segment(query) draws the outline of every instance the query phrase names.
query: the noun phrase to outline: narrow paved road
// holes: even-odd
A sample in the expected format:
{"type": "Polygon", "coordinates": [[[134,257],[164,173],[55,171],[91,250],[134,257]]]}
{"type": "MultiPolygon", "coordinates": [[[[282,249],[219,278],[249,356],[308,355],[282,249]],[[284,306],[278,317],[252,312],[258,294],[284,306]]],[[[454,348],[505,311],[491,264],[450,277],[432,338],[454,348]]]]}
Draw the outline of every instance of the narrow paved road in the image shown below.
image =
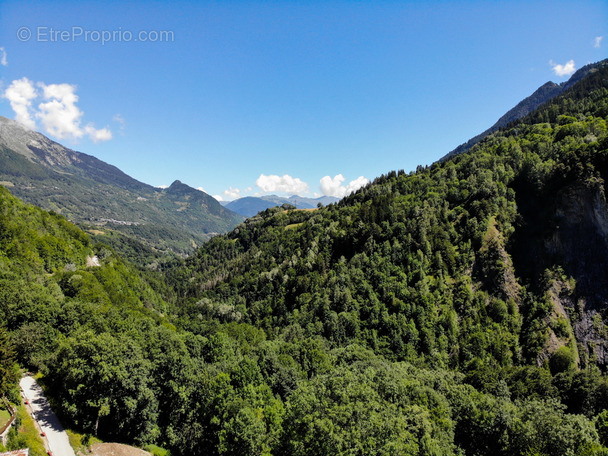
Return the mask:
{"type": "Polygon", "coordinates": [[[53,456],[76,456],[69,442],[68,436],[58,419],[52,410],[41,388],[37,383],[34,378],[27,376],[20,379],[20,386],[24,393],[25,398],[29,403],[28,411],[32,414],[32,416],[46,435],[46,443],[53,456]]]}

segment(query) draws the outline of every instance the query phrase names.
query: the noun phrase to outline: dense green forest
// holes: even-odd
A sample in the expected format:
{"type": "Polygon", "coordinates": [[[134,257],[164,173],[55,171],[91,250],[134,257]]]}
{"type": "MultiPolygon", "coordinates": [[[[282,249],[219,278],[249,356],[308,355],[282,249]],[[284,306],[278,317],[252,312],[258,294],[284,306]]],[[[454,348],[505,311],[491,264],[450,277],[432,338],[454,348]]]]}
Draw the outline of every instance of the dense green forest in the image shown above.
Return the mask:
{"type": "MultiPolygon", "coordinates": [[[[188,259],[156,264],[155,272],[136,267],[59,216],[21,203],[4,190],[0,190],[0,335],[6,350],[0,352],[0,388],[16,401],[14,363],[43,374],[43,382],[65,424],[108,440],[161,445],[175,455],[608,455],[608,205],[605,198],[608,173],[608,67],[600,65],[571,88],[530,115],[487,137],[467,153],[413,172],[390,172],[342,201],[311,212],[285,207],[265,210],[226,234],[212,239],[188,259]]],[[[113,242],[133,257],[148,254],[131,242],[113,242]]]]}

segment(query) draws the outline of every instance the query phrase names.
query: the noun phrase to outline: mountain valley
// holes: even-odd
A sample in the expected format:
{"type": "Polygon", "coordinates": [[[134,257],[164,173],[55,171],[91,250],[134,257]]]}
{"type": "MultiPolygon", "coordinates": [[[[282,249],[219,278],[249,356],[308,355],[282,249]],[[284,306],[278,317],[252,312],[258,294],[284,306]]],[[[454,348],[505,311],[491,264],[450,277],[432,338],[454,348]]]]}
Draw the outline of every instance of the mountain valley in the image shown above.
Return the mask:
{"type": "Polygon", "coordinates": [[[25,201],[56,212],[75,222],[105,234],[104,241],[129,242],[136,241],[146,247],[162,254],[188,254],[215,234],[227,231],[243,220],[241,216],[223,207],[211,196],[177,181],[165,189],[156,188],[133,179],[115,167],[89,155],[74,151],[22,126],[15,121],[0,117],[0,182],[14,194],[25,201]]]}
{"type": "Polygon", "coordinates": [[[1,172],[0,207],[0,341],[0,388],[14,404],[20,401],[15,385],[19,366],[38,374],[62,421],[81,434],[182,455],[501,455],[505,456],[608,455],[608,432],[608,60],[590,66],[563,87],[543,86],[536,102],[459,153],[413,171],[391,171],[344,198],[311,211],[279,204],[257,210],[247,220],[177,180],[164,191],[135,181],[117,169],[0,119],[1,172]],[[155,268],[143,267],[155,252],[179,252],[154,257],[155,268]],[[107,242],[109,225],[121,241],[107,242]],[[138,254],[147,261],[133,263],[138,254]]]}

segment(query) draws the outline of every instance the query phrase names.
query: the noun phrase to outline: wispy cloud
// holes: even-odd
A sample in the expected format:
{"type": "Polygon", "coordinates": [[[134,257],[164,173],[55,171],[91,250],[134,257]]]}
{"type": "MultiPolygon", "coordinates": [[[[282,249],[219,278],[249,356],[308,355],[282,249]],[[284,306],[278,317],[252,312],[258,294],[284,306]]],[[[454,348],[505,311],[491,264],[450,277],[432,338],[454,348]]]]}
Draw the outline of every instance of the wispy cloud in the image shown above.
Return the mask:
{"type": "Polygon", "coordinates": [[[121,114],[115,114],[112,119],[115,122],[119,124],[119,130],[120,134],[124,134],[124,131],[126,126],[126,122],[124,118],[121,114]]]}
{"type": "Polygon", "coordinates": [[[330,176],[326,176],[320,179],[320,185],[321,191],[325,196],[342,197],[346,196],[369,183],[369,180],[363,176],[359,176],[358,178],[351,181],[347,184],[343,185],[346,179],[341,173],[331,178],[330,176]]]}
{"type": "Polygon", "coordinates": [[[569,60],[566,64],[562,65],[561,64],[557,64],[550,59],[549,63],[552,67],[553,70],[556,75],[561,77],[568,76],[572,74],[576,71],[575,64],[574,60],[569,60]]]}
{"type": "Polygon", "coordinates": [[[264,192],[282,192],[296,194],[308,193],[309,189],[309,185],[301,180],[300,178],[295,178],[287,174],[282,176],[274,175],[267,175],[261,174],[254,184],[264,192]]]}
{"type": "Polygon", "coordinates": [[[5,66],[9,65],[8,64],[7,58],[7,54],[4,48],[5,47],[0,47],[0,65],[5,66]]]}
{"type": "Polygon", "coordinates": [[[599,48],[601,47],[602,39],[603,41],[603,36],[598,36],[594,38],[594,45],[593,43],[594,48],[599,48]]]}
{"type": "Polygon", "coordinates": [[[11,107],[16,115],[15,119],[30,129],[37,129],[36,120],[40,120],[44,132],[60,139],[79,139],[86,135],[94,142],[106,141],[112,139],[112,131],[107,127],[98,130],[91,122],[82,127],[82,118],[84,114],[77,106],[79,98],[76,92],[76,86],[69,84],[47,84],[40,82],[36,84],[25,77],[18,80],[14,80],[4,92],[3,97],[9,100],[11,107]],[[35,107],[33,102],[38,99],[42,101],[35,107]]]}

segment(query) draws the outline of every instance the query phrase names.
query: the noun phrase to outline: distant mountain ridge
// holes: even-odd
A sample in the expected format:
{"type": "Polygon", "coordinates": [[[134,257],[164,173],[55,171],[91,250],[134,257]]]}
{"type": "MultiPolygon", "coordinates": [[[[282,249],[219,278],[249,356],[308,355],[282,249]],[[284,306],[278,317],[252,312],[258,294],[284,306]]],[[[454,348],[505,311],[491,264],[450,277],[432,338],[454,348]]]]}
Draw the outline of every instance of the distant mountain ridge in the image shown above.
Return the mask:
{"type": "Polygon", "coordinates": [[[280,206],[284,204],[290,204],[299,209],[307,209],[316,208],[319,203],[326,205],[340,201],[338,197],[326,196],[315,198],[302,197],[297,195],[293,195],[289,197],[282,197],[275,195],[264,195],[266,196],[254,197],[248,196],[231,201],[220,203],[225,207],[243,216],[248,217],[254,216],[259,212],[275,206],[280,206]]]}
{"type": "Polygon", "coordinates": [[[441,158],[439,161],[443,161],[455,155],[466,152],[488,135],[529,114],[545,103],[563,93],[591,72],[596,71],[600,68],[608,65],[605,59],[604,61],[586,65],[578,70],[571,76],[569,80],[558,84],[550,81],[544,84],[540,87],[531,95],[523,100],[498,119],[496,123],[483,132],[457,147],[441,158]]]}
{"type": "Polygon", "coordinates": [[[104,227],[121,232],[159,250],[186,253],[216,234],[229,230],[243,220],[241,216],[221,206],[215,199],[203,192],[176,181],[167,189],[160,189],[134,179],[116,167],[89,155],[69,149],[37,132],[32,131],[15,121],[0,116],[0,184],[6,186],[15,196],[45,209],[55,211],[78,223],[104,227]]]}

